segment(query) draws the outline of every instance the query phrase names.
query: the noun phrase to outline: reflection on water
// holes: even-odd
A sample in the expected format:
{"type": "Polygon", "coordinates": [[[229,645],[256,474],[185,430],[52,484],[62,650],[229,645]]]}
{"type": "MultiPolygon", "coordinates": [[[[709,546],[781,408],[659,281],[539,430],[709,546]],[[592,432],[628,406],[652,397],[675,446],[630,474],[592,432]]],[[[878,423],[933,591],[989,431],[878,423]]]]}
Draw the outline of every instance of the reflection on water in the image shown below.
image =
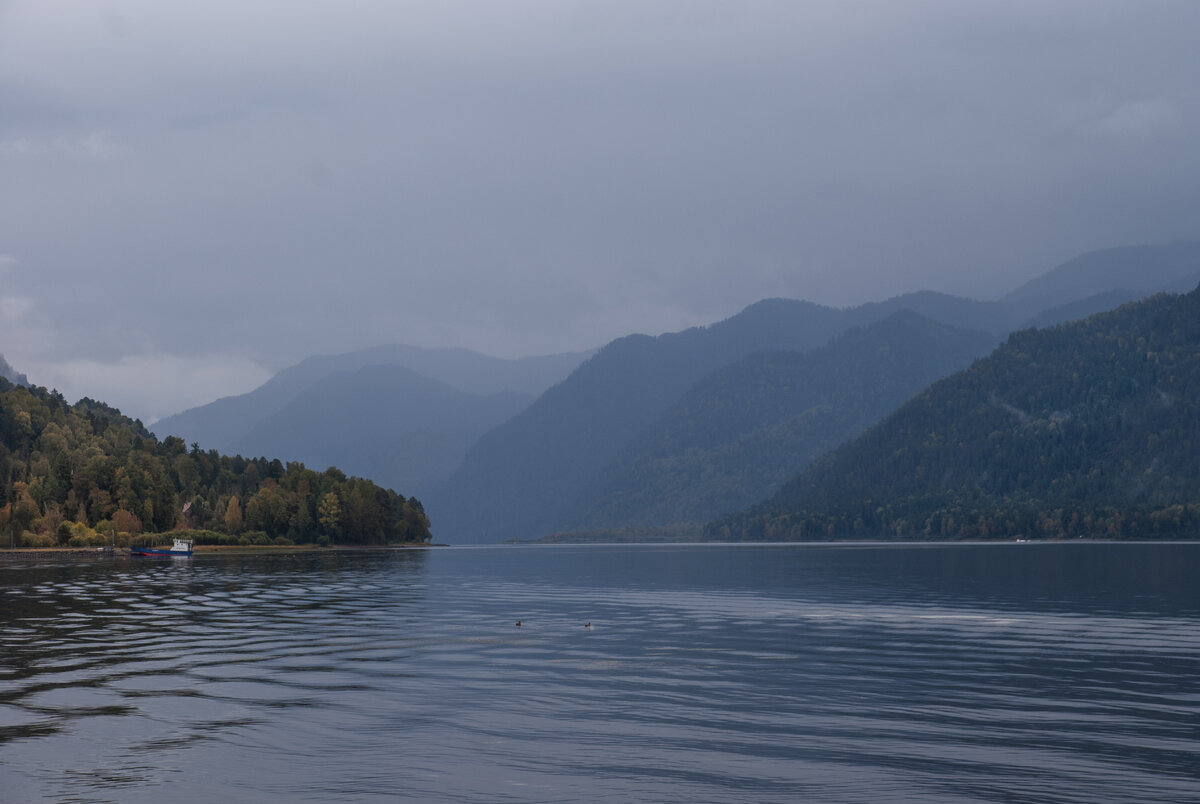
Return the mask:
{"type": "Polygon", "coordinates": [[[940,801],[1059,802],[1200,800],[1200,590],[1200,544],[856,547],[688,547],[488,548],[282,556],[198,556],[190,560],[8,559],[0,568],[0,780],[4,801],[317,800],[510,801],[940,801]]]}

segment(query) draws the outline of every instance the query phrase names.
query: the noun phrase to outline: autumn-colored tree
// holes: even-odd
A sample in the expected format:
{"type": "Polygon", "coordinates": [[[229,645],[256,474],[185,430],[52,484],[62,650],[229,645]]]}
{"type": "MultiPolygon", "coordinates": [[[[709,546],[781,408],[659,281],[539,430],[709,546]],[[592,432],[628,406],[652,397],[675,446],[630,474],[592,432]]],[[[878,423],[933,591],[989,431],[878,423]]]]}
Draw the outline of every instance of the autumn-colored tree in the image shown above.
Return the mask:
{"type": "Polygon", "coordinates": [[[224,525],[226,532],[233,534],[242,532],[243,526],[243,516],[238,498],[235,494],[230,499],[224,515],[224,525]]]}
{"type": "Polygon", "coordinates": [[[15,502],[13,506],[10,521],[18,537],[25,531],[31,530],[40,518],[40,511],[36,502],[30,494],[28,483],[18,482],[13,484],[15,502]]]}
{"type": "Polygon", "coordinates": [[[322,497],[318,512],[318,519],[325,533],[331,537],[335,537],[340,533],[342,516],[342,511],[340,501],[335,493],[329,492],[322,497]]]}
{"type": "Polygon", "coordinates": [[[332,536],[343,542],[384,543],[406,539],[423,540],[428,532],[412,533],[405,516],[406,498],[364,479],[348,477],[335,467],[319,473],[300,465],[261,457],[223,456],[214,450],[204,452],[194,443],[189,452],[180,438],[168,438],[160,442],[140,424],[106,405],[86,398],[71,406],[59,395],[41,388],[15,386],[0,377],[0,529],[8,532],[0,546],[14,546],[22,539],[32,545],[55,539],[81,545],[94,543],[99,531],[127,533],[164,533],[182,523],[200,530],[223,530],[240,537],[249,525],[274,541],[284,538],[307,542],[332,536]]]}
{"type": "Polygon", "coordinates": [[[142,522],[140,518],[132,513],[124,509],[119,509],[113,513],[111,520],[116,532],[135,536],[142,532],[142,522]]]}

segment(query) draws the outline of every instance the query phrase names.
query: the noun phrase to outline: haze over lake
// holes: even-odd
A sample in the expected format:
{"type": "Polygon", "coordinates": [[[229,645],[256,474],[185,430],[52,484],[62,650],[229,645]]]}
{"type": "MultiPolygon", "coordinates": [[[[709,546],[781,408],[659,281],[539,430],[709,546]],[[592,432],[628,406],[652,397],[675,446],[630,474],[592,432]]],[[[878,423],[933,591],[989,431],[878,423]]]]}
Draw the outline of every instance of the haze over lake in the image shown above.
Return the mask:
{"type": "Polygon", "coordinates": [[[835,0],[463,0],[459,2],[220,0],[0,0],[0,802],[298,801],[1015,804],[1200,801],[1200,88],[1200,2],[835,0]],[[195,556],[131,560],[131,550],[182,540],[195,556]]]}
{"type": "Polygon", "coordinates": [[[1200,544],[1041,544],[1037,545],[503,547],[278,555],[205,556],[164,562],[50,556],[10,557],[0,567],[0,786],[6,800],[121,801],[203,800],[825,802],[1194,802],[1200,794],[1200,699],[1196,691],[1200,645],[1200,544]]]}

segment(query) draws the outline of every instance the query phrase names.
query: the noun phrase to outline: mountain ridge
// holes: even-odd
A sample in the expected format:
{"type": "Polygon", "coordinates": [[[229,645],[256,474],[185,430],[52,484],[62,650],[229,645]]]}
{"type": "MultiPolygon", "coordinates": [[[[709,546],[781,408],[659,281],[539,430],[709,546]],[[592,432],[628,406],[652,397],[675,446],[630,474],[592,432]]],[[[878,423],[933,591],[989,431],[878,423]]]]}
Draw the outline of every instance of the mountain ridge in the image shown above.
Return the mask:
{"type": "Polygon", "coordinates": [[[882,416],[930,382],[964,366],[991,350],[1000,339],[987,333],[956,329],[903,309],[866,327],[854,327],[834,337],[828,344],[808,351],[759,351],[707,375],[597,474],[570,506],[559,528],[566,530],[590,530],[702,523],[761,500],[804,465],[882,416]]]}
{"type": "Polygon", "coordinates": [[[1046,329],[1017,331],[989,357],[931,386],[857,438],[832,451],[784,485],[774,497],[750,509],[709,525],[708,536],[726,539],[925,538],[982,538],[1107,536],[1121,539],[1193,532],[1200,526],[1200,467],[1194,457],[1200,446],[1200,286],[1186,295],[1159,294],[1083,320],[1046,329]]]}
{"type": "Polygon", "coordinates": [[[568,377],[511,420],[482,436],[444,487],[426,498],[430,512],[436,512],[443,537],[454,540],[487,541],[529,537],[556,529],[566,507],[622,447],[665,412],[691,386],[709,373],[760,350],[808,351],[861,322],[871,323],[894,312],[886,304],[843,310],[797,300],[767,298],[716,324],[657,336],[629,335],[609,343],[568,377]]]}
{"type": "Polygon", "coordinates": [[[338,371],[324,376],[299,393],[271,417],[262,420],[231,445],[233,454],[272,455],[318,467],[335,466],[391,488],[404,488],[421,498],[445,480],[478,436],[525,408],[535,397],[510,391],[484,395],[467,393],[402,366],[370,364],[351,370],[338,371]],[[306,432],[304,440],[296,444],[295,432],[306,432]]]}
{"type": "MultiPolygon", "coordinates": [[[[982,301],[922,290],[842,310],[796,299],[766,298],[719,322],[656,336],[634,334],[615,339],[580,362],[515,416],[480,434],[442,485],[422,493],[445,539],[476,541],[528,538],[563,526],[580,496],[612,462],[701,380],[759,351],[784,350],[803,352],[821,347],[852,327],[866,327],[906,309],[942,325],[987,332],[998,338],[1022,327],[1050,325],[1080,317],[1145,293],[1132,287],[1184,281],[1191,271],[1200,272],[1200,243],[1086,253],[1013,290],[1004,300],[982,301]],[[1123,274],[1119,269],[1121,258],[1130,259],[1123,274]],[[1164,264],[1163,270],[1145,268],[1164,264]]],[[[295,398],[303,371],[324,365],[315,357],[263,384],[260,395],[295,398]]],[[[432,447],[405,446],[414,466],[431,465],[432,447]]],[[[214,406],[208,410],[223,426],[247,414],[214,406]]],[[[358,352],[360,363],[388,359],[389,346],[358,352]]],[[[339,454],[341,461],[365,468],[380,456],[364,453],[360,459],[339,454]]],[[[299,439],[303,433],[325,424],[293,420],[289,427],[299,439]]],[[[243,438],[249,427],[226,443],[256,452],[243,438]]],[[[391,426],[381,413],[376,424],[383,441],[391,426]]],[[[442,478],[441,470],[425,469],[432,482],[442,478]]],[[[264,420],[278,414],[283,405],[276,399],[276,407],[264,420]]],[[[227,400],[224,405],[246,404],[246,400],[227,400]]]]}
{"type": "Polygon", "coordinates": [[[590,351],[511,359],[495,358],[458,348],[433,349],[403,345],[385,345],[339,354],[313,356],[282,370],[257,388],[245,394],[230,396],[165,417],[150,427],[159,436],[174,435],[191,442],[228,451],[258,424],[278,412],[308,388],[333,372],[353,370],[370,365],[401,365],[432,380],[437,380],[466,393],[484,396],[505,391],[524,393],[534,396],[566,376],[573,367],[590,355],[590,351]]]}
{"type": "MultiPolygon", "coordinates": [[[[616,455],[707,372],[718,370],[755,351],[780,348],[803,351],[817,347],[851,326],[867,326],[901,309],[909,309],[940,323],[1006,335],[1040,314],[1039,322],[1053,322],[1089,312],[1086,300],[1099,305],[1107,299],[1091,290],[1098,285],[1079,281],[1079,276],[1101,268],[1108,272],[1100,286],[1124,275],[1112,273],[1108,252],[1091,252],[1055,269],[1055,293],[1040,297],[1037,282],[1028,282],[1010,294],[1014,300],[979,301],[923,290],[842,310],[809,302],[777,298],[761,300],[722,322],[655,337],[640,335],[616,339],[521,414],[480,438],[442,491],[428,496],[430,510],[436,512],[443,534],[451,540],[484,541],[533,538],[562,528],[565,511],[616,455]]],[[[1128,272],[1143,273],[1145,264],[1169,263],[1171,282],[1200,267],[1200,243],[1134,249],[1138,260],[1127,266],[1128,272]]],[[[1162,273],[1137,279],[1145,287],[1162,280],[1162,273]]]]}
{"type": "Polygon", "coordinates": [[[1179,291],[1191,290],[1200,279],[1200,241],[1181,240],[1162,245],[1123,246],[1086,252],[1022,284],[1004,296],[1000,301],[1026,308],[1031,304],[1046,309],[1063,305],[1115,289],[1126,289],[1146,295],[1164,290],[1179,291]]]}

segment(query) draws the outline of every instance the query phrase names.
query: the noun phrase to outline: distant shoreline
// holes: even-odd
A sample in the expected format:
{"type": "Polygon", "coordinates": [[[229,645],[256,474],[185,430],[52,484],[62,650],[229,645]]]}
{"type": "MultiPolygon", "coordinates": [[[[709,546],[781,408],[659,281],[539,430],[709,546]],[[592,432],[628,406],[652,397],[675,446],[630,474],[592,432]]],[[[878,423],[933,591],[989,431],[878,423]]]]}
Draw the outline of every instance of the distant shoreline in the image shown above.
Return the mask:
{"type": "MultiPolygon", "coordinates": [[[[391,545],[333,545],[326,547],[314,545],[200,545],[194,546],[194,554],[255,554],[361,552],[423,549],[447,546],[442,544],[415,543],[391,545]]],[[[121,547],[114,550],[97,547],[57,547],[23,548],[0,548],[0,561],[5,556],[51,555],[74,555],[99,557],[110,556],[130,556],[130,548],[121,547]]]]}
{"type": "Polygon", "coordinates": [[[460,545],[465,547],[476,546],[660,546],[801,546],[824,547],[910,547],[1016,545],[1089,544],[1123,544],[1140,545],[1163,544],[1200,544],[1200,538],[1191,536],[1184,538],[1136,539],[1089,538],[1047,538],[1041,539],[1013,538],[950,540],[918,540],[856,539],[759,541],[755,540],[698,540],[694,541],[678,540],[623,540],[601,541],[583,540],[573,541],[558,537],[551,539],[509,540],[493,545],[460,545]]]}

